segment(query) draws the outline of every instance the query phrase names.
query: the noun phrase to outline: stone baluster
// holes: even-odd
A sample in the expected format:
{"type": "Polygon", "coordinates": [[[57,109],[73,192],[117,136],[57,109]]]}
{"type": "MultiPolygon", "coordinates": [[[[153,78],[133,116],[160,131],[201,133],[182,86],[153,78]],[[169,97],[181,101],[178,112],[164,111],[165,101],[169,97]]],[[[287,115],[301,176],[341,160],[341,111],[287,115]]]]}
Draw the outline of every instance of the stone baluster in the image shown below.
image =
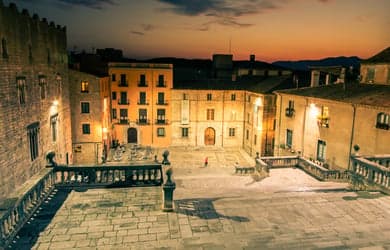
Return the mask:
{"type": "Polygon", "coordinates": [[[170,212],[174,211],[173,194],[174,189],[175,191],[176,186],[174,182],[172,181],[171,177],[172,173],[172,169],[171,168],[166,171],[167,179],[166,183],[163,186],[163,211],[166,212],[170,212]]]}

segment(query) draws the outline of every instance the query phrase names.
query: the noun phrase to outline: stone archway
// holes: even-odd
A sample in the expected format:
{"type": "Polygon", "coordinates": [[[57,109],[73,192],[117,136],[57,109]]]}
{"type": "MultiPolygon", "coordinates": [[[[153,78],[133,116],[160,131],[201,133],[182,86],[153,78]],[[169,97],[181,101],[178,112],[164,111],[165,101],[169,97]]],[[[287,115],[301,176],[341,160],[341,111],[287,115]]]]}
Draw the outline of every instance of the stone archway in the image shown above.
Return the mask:
{"type": "Polygon", "coordinates": [[[214,129],[210,127],[209,127],[207,128],[206,128],[204,137],[204,141],[205,145],[215,145],[215,129],[214,129]]]}
{"type": "Polygon", "coordinates": [[[138,142],[137,137],[137,129],[135,128],[128,128],[127,133],[127,142],[130,143],[136,143],[138,142]]]}

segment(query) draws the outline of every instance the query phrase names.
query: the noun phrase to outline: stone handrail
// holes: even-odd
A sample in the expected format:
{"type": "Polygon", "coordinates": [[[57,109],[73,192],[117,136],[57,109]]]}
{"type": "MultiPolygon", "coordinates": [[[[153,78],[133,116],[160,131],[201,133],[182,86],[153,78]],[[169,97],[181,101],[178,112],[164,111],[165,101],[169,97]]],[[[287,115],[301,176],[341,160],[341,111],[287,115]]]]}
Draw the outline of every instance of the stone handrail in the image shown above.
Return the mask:
{"type": "Polygon", "coordinates": [[[53,169],[47,173],[20,198],[10,207],[1,215],[0,220],[0,249],[4,248],[11,243],[12,240],[23,225],[25,224],[40,205],[48,196],[52,192],[54,188],[54,180],[53,169]]]}
{"type": "Polygon", "coordinates": [[[105,166],[59,166],[54,168],[54,179],[56,187],[66,187],[70,188],[77,187],[85,187],[89,188],[98,187],[107,187],[152,186],[161,185],[163,182],[163,174],[161,164],[150,164],[148,165],[117,165],[113,166],[109,165],[105,166]]]}
{"type": "Polygon", "coordinates": [[[371,186],[374,186],[379,188],[386,193],[390,193],[390,168],[383,166],[376,162],[365,158],[357,156],[352,157],[352,172],[355,178],[357,177],[366,182],[371,186]]]}
{"type": "Polygon", "coordinates": [[[282,168],[295,167],[298,163],[298,156],[277,156],[275,157],[262,157],[259,159],[256,160],[266,164],[267,164],[268,168],[282,168]]]}
{"type": "Polygon", "coordinates": [[[390,168],[390,155],[388,154],[383,154],[385,155],[366,156],[361,157],[371,161],[375,162],[382,166],[389,168],[390,168]]]}

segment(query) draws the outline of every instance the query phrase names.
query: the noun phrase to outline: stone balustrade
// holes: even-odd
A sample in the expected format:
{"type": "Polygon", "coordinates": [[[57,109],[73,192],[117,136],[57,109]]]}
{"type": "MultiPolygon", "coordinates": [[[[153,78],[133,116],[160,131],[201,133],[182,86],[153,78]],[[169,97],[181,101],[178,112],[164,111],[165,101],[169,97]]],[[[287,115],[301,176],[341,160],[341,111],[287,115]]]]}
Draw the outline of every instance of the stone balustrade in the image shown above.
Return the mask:
{"type": "Polygon", "coordinates": [[[384,157],[378,156],[380,157],[376,157],[370,156],[372,157],[352,156],[352,162],[353,184],[359,186],[365,186],[371,188],[379,189],[381,191],[390,194],[390,168],[388,164],[388,160],[389,160],[388,156],[384,157]],[[383,165],[379,164],[379,162],[387,164],[383,165]]]}
{"type": "Polygon", "coordinates": [[[15,236],[19,230],[28,220],[40,205],[48,196],[52,192],[54,188],[54,180],[53,169],[46,174],[30,189],[20,198],[16,200],[16,202],[6,209],[4,213],[0,215],[0,249],[5,248],[9,244],[15,236]]]}
{"type": "Polygon", "coordinates": [[[282,168],[297,167],[309,174],[320,180],[325,181],[329,180],[334,181],[345,181],[350,179],[350,175],[347,170],[343,171],[337,170],[330,170],[318,164],[303,157],[299,156],[279,156],[275,157],[262,157],[256,161],[261,165],[266,164],[268,168],[282,168]]]}
{"type": "Polygon", "coordinates": [[[163,182],[163,176],[161,164],[151,164],[149,165],[127,165],[105,166],[76,166],[72,167],[64,166],[59,166],[54,168],[54,179],[56,187],[78,187],[80,186],[89,188],[100,187],[109,187],[152,186],[161,185],[163,182]]]}

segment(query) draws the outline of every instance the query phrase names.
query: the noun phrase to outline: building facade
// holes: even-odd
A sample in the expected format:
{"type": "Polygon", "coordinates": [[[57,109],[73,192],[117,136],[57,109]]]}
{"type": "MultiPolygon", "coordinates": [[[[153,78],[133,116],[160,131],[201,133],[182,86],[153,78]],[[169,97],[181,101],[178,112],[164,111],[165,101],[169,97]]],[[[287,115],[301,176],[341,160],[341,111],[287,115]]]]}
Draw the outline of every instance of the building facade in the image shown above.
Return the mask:
{"type": "Polygon", "coordinates": [[[350,157],[353,153],[366,154],[385,154],[390,152],[389,116],[390,112],[390,86],[360,84],[347,89],[341,84],[294,90],[278,91],[276,129],[274,155],[285,155],[298,154],[333,169],[347,169],[350,165],[350,157]]]}
{"type": "Polygon", "coordinates": [[[72,128],[73,162],[76,164],[100,164],[103,160],[104,152],[107,152],[108,133],[109,121],[109,104],[108,95],[109,91],[108,84],[108,77],[98,77],[85,73],[69,70],[70,100],[71,106],[72,128]]]}
{"type": "Polygon", "coordinates": [[[170,124],[171,120],[171,91],[173,84],[173,66],[169,64],[129,63],[109,63],[109,70],[111,93],[111,104],[112,138],[116,143],[123,144],[132,143],[146,145],[152,145],[156,147],[165,147],[171,145],[171,128],[170,124]]]}
{"type": "Polygon", "coordinates": [[[0,199],[11,196],[14,191],[34,175],[44,169],[47,163],[45,157],[47,152],[52,151],[56,153],[56,161],[63,164],[72,162],[72,149],[67,61],[66,42],[66,31],[64,27],[57,26],[53,23],[48,23],[45,18],[41,20],[37,15],[30,16],[26,9],[19,13],[14,3],[5,8],[0,0],[0,37],[1,41],[0,70],[0,166],[0,199]]]}
{"type": "Polygon", "coordinates": [[[360,72],[361,76],[361,82],[366,83],[383,84],[390,85],[390,46],[376,55],[368,59],[361,62],[361,68],[360,72]]]}

